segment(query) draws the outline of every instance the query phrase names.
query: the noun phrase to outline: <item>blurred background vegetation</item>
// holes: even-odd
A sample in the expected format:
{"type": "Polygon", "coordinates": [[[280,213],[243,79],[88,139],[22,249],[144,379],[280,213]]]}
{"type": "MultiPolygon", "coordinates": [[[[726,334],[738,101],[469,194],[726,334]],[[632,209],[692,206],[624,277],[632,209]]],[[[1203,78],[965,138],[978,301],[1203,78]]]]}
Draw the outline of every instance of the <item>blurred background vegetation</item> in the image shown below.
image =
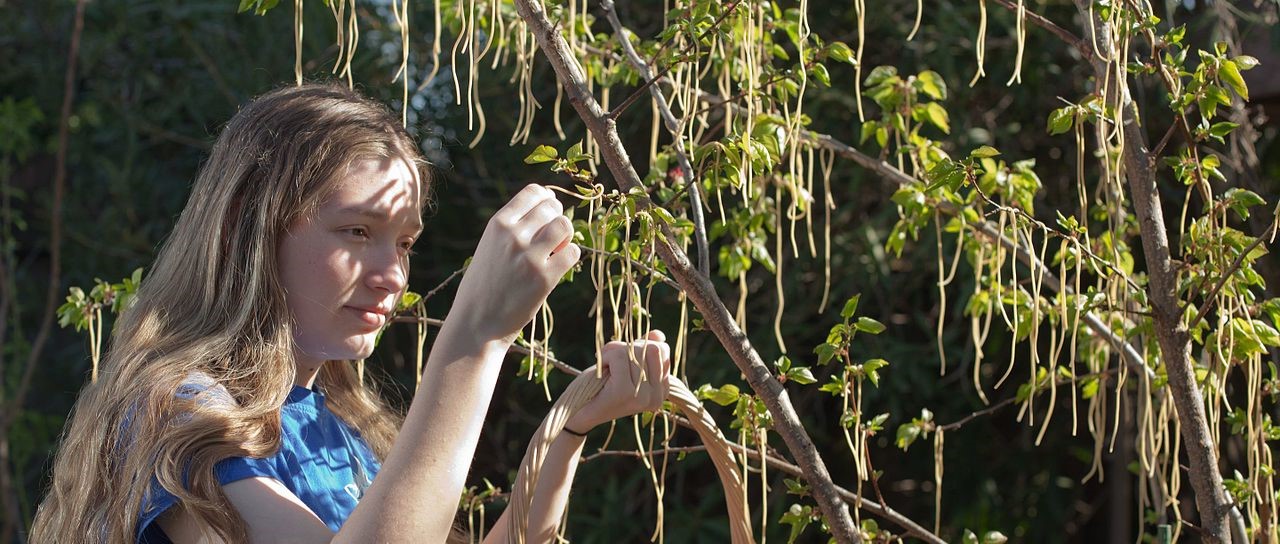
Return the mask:
{"type": "MultiPolygon", "coordinates": [[[[220,126],[250,97],[292,80],[294,54],[290,9],[237,16],[235,0],[99,0],[87,3],[66,146],[66,191],[60,216],[51,217],[60,112],[75,3],[68,0],[0,0],[0,178],[3,303],[0,307],[0,484],[0,541],[22,542],[48,479],[48,462],[78,389],[90,378],[86,337],[54,325],[22,395],[23,375],[46,309],[54,221],[61,230],[61,267],[54,286],[59,304],[70,286],[91,286],[95,277],[114,282],[147,265],[184,204],[190,185],[220,126]]],[[[848,162],[836,162],[832,300],[862,293],[861,312],[890,326],[883,335],[859,338],[855,347],[893,362],[883,382],[863,400],[869,414],[889,412],[888,430],[929,408],[951,422],[982,407],[967,377],[973,357],[962,303],[973,288],[971,273],[949,288],[951,302],[940,316],[933,231],[897,259],[883,249],[885,238],[897,217],[890,184],[848,162]],[[951,370],[940,379],[934,329],[939,319],[947,323],[942,341],[951,370]]],[[[1072,141],[1046,135],[1043,115],[1084,90],[1088,68],[1055,38],[1032,26],[1021,85],[1005,86],[1013,65],[1012,13],[992,7],[985,78],[969,88],[978,5],[970,0],[928,0],[920,34],[908,43],[915,2],[868,2],[866,66],[893,65],[906,74],[932,68],[950,82],[951,138],[956,150],[996,144],[1006,155],[1036,158],[1047,210],[1056,206],[1053,195],[1073,195],[1072,141]]],[[[948,436],[941,537],[958,540],[963,529],[1001,531],[1017,542],[1132,542],[1137,534],[1137,512],[1126,468],[1134,456],[1122,441],[1106,455],[1107,480],[1080,482],[1092,461],[1093,440],[1057,424],[1039,447],[1032,446],[1036,429],[1014,421],[1012,412],[999,412],[948,436]]],[[[488,135],[473,149],[464,107],[455,105],[449,67],[410,97],[409,124],[436,168],[435,201],[412,268],[411,289],[424,293],[442,281],[468,258],[490,214],[528,181],[566,181],[521,161],[540,142],[563,147],[551,125],[555,78],[541,61],[534,72],[535,93],[542,104],[529,145],[507,146],[518,104],[505,70],[481,78],[478,94],[488,113],[488,135]]],[[[1255,127],[1256,164],[1227,174],[1272,202],[1280,196],[1276,114],[1280,105],[1280,31],[1276,27],[1276,2],[1169,1],[1156,8],[1187,27],[1196,44],[1231,38],[1263,64],[1246,74],[1254,100],[1245,114],[1255,127]]],[[[658,511],[649,474],[634,457],[599,457],[583,464],[570,506],[568,535],[579,542],[637,542],[648,538],[658,511]]],[[[508,487],[530,435],[549,407],[540,387],[517,376],[518,355],[497,392],[470,481],[508,487]]],[[[697,453],[669,465],[665,503],[666,538],[673,542],[727,541],[724,507],[709,463],[697,453]]],[[[929,447],[897,450],[887,430],[871,447],[887,503],[928,527],[933,517],[933,460],[929,447]]],[[[386,1],[361,1],[361,39],[353,68],[355,83],[367,93],[400,109],[400,87],[389,83],[400,62],[399,34],[386,1]]],[[[822,262],[799,255],[784,278],[788,303],[783,328],[795,359],[823,341],[840,308],[817,312],[822,290],[822,262]]],[[[559,357],[582,367],[593,362],[589,284],[563,286],[551,297],[557,324],[553,345],[559,357]]],[[[851,70],[832,72],[833,86],[809,90],[810,129],[856,143],[858,131],[851,70]]],[[[840,412],[831,396],[809,391],[792,399],[840,484],[855,479],[836,422],[840,412]]],[[[402,405],[413,383],[412,326],[390,332],[368,364],[402,405]]],[[[305,10],[304,74],[326,80],[336,55],[332,15],[321,2],[308,1],[305,10]]],[[[750,279],[749,332],[766,361],[779,356],[771,329],[775,303],[772,277],[757,269],[750,279]]],[[[737,381],[737,371],[708,332],[692,333],[689,385],[737,381]]],[[[813,29],[829,41],[855,42],[851,1],[809,0],[813,29]]],[[[416,86],[428,71],[432,5],[418,0],[412,4],[410,80],[416,86]]],[[[625,1],[618,6],[623,20],[643,37],[661,32],[661,4],[625,1]]],[[[647,156],[649,108],[635,107],[618,123],[633,157],[647,156]]],[[[1074,7],[1064,0],[1030,0],[1028,8],[1072,29],[1082,28],[1074,7]]],[[[673,332],[678,325],[678,307],[671,292],[660,292],[651,309],[657,325],[673,332]]],[[[768,511],[775,521],[793,500],[776,479],[768,511]]],[[[561,119],[572,143],[585,136],[580,122],[566,106],[561,119]]],[[[433,317],[446,315],[452,291],[447,289],[427,303],[433,317]]],[[[1009,356],[998,327],[987,347],[990,361],[1009,356]]],[[[1274,257],[1259,266],[1272,285],[1280,284],[1274,257]]],[[[785,538],[787,527],[773,523],[768,538],[785,538]]],[[[673,443],[691,445],[697,438],[683,430],[673,443]]],[[[720,278],[721,295],[728,300],[736,288],[720,278]]],[[[722,423],[730,418],[727,408],[709,406],[722,423]]],[[[503,506],[499,500],[488,508],[490,523],[503,506]]],[[[1013,385],[994,393],[997,399],[1014,395],[1013,385]]],[[[552,376],[552,392],[568,379],[552,376]]],[[[1157,88],[1140,99],[1159,100],[1157,88]]]]}

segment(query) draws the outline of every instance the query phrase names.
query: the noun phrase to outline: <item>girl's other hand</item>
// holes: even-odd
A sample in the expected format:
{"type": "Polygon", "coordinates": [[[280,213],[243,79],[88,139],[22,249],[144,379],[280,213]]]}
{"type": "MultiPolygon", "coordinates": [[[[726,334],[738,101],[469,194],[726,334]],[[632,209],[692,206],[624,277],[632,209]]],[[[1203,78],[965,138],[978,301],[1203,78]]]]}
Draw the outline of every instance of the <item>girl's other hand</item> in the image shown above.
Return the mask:
{"type": "MultiPolygon", "coordinates": [[[[644,339],[629,344],[615,341],[607,344],[602,348],[601,355],[605,384],[598,394],[568,420],[566,427],[576,432],[584,433],[600,424],[642,412],[660,410],[668,393],[670,370],[670,347],[665,341],[665,336],[661,331],[651,330],[644,339]]],[[[594,366],[584,372],[595,372],[594,366]]]]}
{"type": "Polygon", "coordinates": [[[523,189],[488,222],[469,267],[462,280],[449,318],[464,325],[463,334],[475,335],[482,342],[502,340],[509,341],[527,324],[561,278],[579,259],[581,249],[572,241],[573,229],[553,191],[536,184],[530,184],[523,189]]]}

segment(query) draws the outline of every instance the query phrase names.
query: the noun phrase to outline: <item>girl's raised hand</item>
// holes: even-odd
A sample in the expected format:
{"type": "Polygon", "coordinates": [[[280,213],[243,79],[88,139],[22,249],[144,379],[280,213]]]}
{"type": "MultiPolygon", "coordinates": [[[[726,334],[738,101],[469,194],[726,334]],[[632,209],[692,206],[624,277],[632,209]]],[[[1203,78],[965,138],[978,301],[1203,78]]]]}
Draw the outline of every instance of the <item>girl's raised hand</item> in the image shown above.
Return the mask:
{"type": "Polygon", "coordinates": [[[573,229],[570,220],[564,215],[562,206],[550,189],[531,183],[523,189],[488,222],[469,267],[462,280],[449,318],[461,321],[468,331],[482,341],[510,340],[527,324],[563,275],[578,261],[581,249],[572,241],[573,229]]]}
{"type": "MultiPolygon", "coordinates": [[[[583,434],[597,425],[642,412],[659,410],[668,393],[671,349],[661,331],[651,330],[644,339],[630,343],[610,342],[603,347],[601,353],[605,383],[600,392],[568,420],[566,428],[583,434]]],[[[584,372],[596,372],[594,366],[584,372]]]]}

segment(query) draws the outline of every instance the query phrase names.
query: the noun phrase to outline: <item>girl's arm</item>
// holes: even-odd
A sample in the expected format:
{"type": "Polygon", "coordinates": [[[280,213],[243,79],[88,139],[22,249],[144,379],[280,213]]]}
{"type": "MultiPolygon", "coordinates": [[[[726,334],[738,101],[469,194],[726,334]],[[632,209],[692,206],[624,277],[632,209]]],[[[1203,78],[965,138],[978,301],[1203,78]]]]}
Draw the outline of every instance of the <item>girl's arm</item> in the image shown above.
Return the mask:
{"type": "MultiPolygon", "coordinates": [[[[565,427],[583,433],[598,425],[618,418],[660,409],[668,391],[669,359],[670,350],[662,331],[650,331],[645,339],[628,345],[620,342],[611,342],[602,349],[601,358],[604,369],[605,383],[599,394],[570,418],[565,427]]],[[[530,506],[527,542],[536,543],[553,542],[557,526],[562,518],[585,439],[562,431],[548,450],[530,506]]],[[[507,541],[510,507],[499,518],[484,540],[484,544],[501,544],[507,541]]],[[[594,366],[584,372],[595,372],[594,366]]]]}

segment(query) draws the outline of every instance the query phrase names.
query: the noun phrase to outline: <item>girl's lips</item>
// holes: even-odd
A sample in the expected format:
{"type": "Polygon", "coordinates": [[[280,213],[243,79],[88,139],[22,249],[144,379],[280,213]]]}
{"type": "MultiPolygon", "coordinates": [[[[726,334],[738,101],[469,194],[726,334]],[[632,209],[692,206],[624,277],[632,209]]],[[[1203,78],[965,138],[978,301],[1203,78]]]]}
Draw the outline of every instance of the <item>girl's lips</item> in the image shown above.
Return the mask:
{"type": "Polygon", "coordinates": [[[384,314],[348,306],[343,307],[352,313],[363,323],[374,329],[380,328],[385,321],[386,317],[384,314]]]}

